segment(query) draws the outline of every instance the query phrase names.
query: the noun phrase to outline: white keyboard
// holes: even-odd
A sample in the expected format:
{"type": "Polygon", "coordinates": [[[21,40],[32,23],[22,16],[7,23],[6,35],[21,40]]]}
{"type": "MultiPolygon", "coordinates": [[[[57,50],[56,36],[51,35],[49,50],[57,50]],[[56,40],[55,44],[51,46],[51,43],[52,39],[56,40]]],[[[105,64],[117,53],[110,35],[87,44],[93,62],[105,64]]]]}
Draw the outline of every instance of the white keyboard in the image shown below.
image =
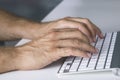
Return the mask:
{"type": "Polygon", "coordinates": [[[105,38],[103,39],[99,39],[98,37],[96,43],[95,43],[90,44],[92,45],[99,49],[99,50],[98,54],[92,54],[91,52],[92,56],[89,58],[76,57],[72,56],[66,58],[66,59],[60,68],[58,72],[58,74],[77,73],[81,73],[90,72],[99,71],[108,70],[112,68],[111,64],[112,62],[112,58],[115,44],[117,35],[117,32],[113,32],[115,33],[106,33],[104,34],[105,38]]]}

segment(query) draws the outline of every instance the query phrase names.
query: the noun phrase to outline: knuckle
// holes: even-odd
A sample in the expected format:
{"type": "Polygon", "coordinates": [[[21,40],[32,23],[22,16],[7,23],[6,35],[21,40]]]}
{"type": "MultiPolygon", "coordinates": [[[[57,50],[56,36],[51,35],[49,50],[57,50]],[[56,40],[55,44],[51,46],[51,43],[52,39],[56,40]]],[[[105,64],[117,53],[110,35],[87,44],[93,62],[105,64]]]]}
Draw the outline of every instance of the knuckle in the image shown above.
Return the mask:
{"type": "Polygon", "coordinates": [[[84,18],[83,20],[85,23],[89,23],[90,21],[88,18],[84,18]]]}
{"type": "Polygon", "coordinates": [[[73,29],[73,31],[71,30],[72,35],[73,34],[76,34],[76,36],[79,35],[81,36],[81,34],[80,30],[76,29],[73,29]]]}
{"type": "Polygon", "coordinates": [[[75,48],[70,48],[69,56],[70,54],[70,56],[74,56],[76,52],[75,48]]]}
{"type": "Polygon", "coordinates": [[[59,20],[58,19],[58,24],[62,24],[66,23],[67,20],[64,18],[59,20]]]}
{"type": "Polygon", "coordinates": [[[58,33],[54,31],[49,34],[53,36],[51,37],[55,37],[57,34],[58,33]]]}
{"type": "Polygon", "coordinates": [[[87,26],[82,22],[81,21],[80,26],[85,27],[87,26]]]}
{"type": "Polygon", "coordinates": [[[73,17],[68,16],[63,19],[71,19],[73,17]]]}
{"type": "Polygon", "coordinates": [[[81,34],[80,30],[79,29],[75,29],[75,32],[81,34]]]}
{"type": "Polygon", "coordinates": [[[80,40],[76,39],[72,39],[72,44],[75,45],[81,45],[80,40]]]}
{"type": "Polygon", "coordinates": [[[84,36],[81,38],[85,41],[89,42],[89,39],[85,36],[84,36]]]}
{"type": "Polygon", "coordinates": [[[68,56],[72,55],[73,51],[71,48],[66,48],[65,50],[64,48],[64,51],[67,55],[68,53],[68,56]]]}
{"type": "Polygon", "coordinates": [[[56,38],[58,34],[57,32],[53,31],[49,33],[48,34],[46,37],[48,39],[56,39],[56,38]]]}
{"type": "Polygon", "coordinates": [[[79,25],[81,26],[81,31],[83,31],[87,33],[89,32],[89,30],[86,24],[81,22],[79,25]]]}
{"type": "Polygon", "coordinates": [[[88,49],[93,52],[94,51],[94,47],[91,45],[89,45],[88,49]]]}

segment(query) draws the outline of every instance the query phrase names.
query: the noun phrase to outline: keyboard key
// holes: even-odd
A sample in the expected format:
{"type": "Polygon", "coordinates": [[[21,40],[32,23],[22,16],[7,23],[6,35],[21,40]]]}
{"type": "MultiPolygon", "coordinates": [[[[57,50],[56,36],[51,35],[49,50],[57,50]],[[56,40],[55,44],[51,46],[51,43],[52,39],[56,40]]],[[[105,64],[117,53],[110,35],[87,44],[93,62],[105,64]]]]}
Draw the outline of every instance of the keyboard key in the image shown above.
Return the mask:
{"type": "Polygon", "coordinates": [[[70,71],[73,71],[71,72],[76,71],[77,71],[79,65],[81,60],[83,59],[79,57],[76,57],[74,60],[74,61],[70,69],[70,71]]]}
{"type": "Polygon", "coordinates": [[[70,66],[71,68],[72,63],[67,63],[67,64],[64,70],[64,73],[69,72],[70,66]]]}
{"type": "Polygon", "coordinates": [[[79,67],[79,62],[74,62],[70,69],[70,71],[77,71],[78,65],[79,67]]]}

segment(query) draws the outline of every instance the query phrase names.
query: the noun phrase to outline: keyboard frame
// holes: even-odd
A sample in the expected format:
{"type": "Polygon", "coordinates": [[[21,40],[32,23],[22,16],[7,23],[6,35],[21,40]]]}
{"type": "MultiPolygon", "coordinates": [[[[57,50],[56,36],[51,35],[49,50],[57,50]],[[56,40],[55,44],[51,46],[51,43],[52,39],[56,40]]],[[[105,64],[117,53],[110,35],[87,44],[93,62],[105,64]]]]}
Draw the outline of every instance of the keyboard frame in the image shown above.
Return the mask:
{"type": "MultiPolygon", "coordinates": [[[[118,71],[120,67],[120,53],[119,55],[120,49],[120,40],[119,42],[120,38],[120,32],[117,32],[117,34],[115,44],[113,53],[110,67],[111,68],[105,69],[91,70],[80,71],[72,72],[65,72],[67,73],[60,72],[61,67],[60,69],[59,67],[58,74],[58,75],[62,75],[71,74],[78,74],[85,73],[98,72],[106,72],[104,71],[112,72],[117,75],[118,75],[118,71]]],[[[60,66],[63,67],[61,66],[65,63],[63,62],[64,63],[60,66]]],[[[115,33],[115,32],[114,31],[114,33],[115,33]]]]}

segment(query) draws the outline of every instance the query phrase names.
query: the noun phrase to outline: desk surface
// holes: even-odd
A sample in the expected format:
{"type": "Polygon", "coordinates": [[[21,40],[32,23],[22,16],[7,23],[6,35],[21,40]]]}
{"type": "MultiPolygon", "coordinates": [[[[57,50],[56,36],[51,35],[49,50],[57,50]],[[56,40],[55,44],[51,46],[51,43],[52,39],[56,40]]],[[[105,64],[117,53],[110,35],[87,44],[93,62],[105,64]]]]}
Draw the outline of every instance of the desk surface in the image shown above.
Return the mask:
{"type": "MultiPolygon", "coordinates": [[[[43,21],[47,21],[56,19],[68,16],[81,17],[85,17],[89,18],[93,22],[99,26],[102,30],[103,31],[107,32],[108,31],[116,31],[120,30],[120,14],[119,16],[120,12],[120,0],[64,0],[61,4],[56,7],[50,14],[45,17],[43,21]]],[[[60,66],[62,61],[61,60],[57,62],[52,64],[45,68],[40,70],[26,71],[19,71],[11,72],[3,74],[0,74],[0,80],[62,80],[57,77],[57,72],[60,66]]],[[[118,77],[113,77],[113,75],[105,74],[99,74],[104,76],[100,78],[98,78],[96,77],[100,75],[93,75],[95,76],[89,75],[87,76],[92,78],[85,78],[85,76],[82,76],[78,78],[81,80],[92,80],[90,79],[97,80],[120,80],[118,77]]],[[[23,40],[18,43],[18,44],[22,44],[26,42],[26,40],[23,40]]],[[[77,79],[71,78],[70,80],[79,80],[77,79]]],[[[64,80],[68,80],[70,79],[66,79],[64,80]]]]}

